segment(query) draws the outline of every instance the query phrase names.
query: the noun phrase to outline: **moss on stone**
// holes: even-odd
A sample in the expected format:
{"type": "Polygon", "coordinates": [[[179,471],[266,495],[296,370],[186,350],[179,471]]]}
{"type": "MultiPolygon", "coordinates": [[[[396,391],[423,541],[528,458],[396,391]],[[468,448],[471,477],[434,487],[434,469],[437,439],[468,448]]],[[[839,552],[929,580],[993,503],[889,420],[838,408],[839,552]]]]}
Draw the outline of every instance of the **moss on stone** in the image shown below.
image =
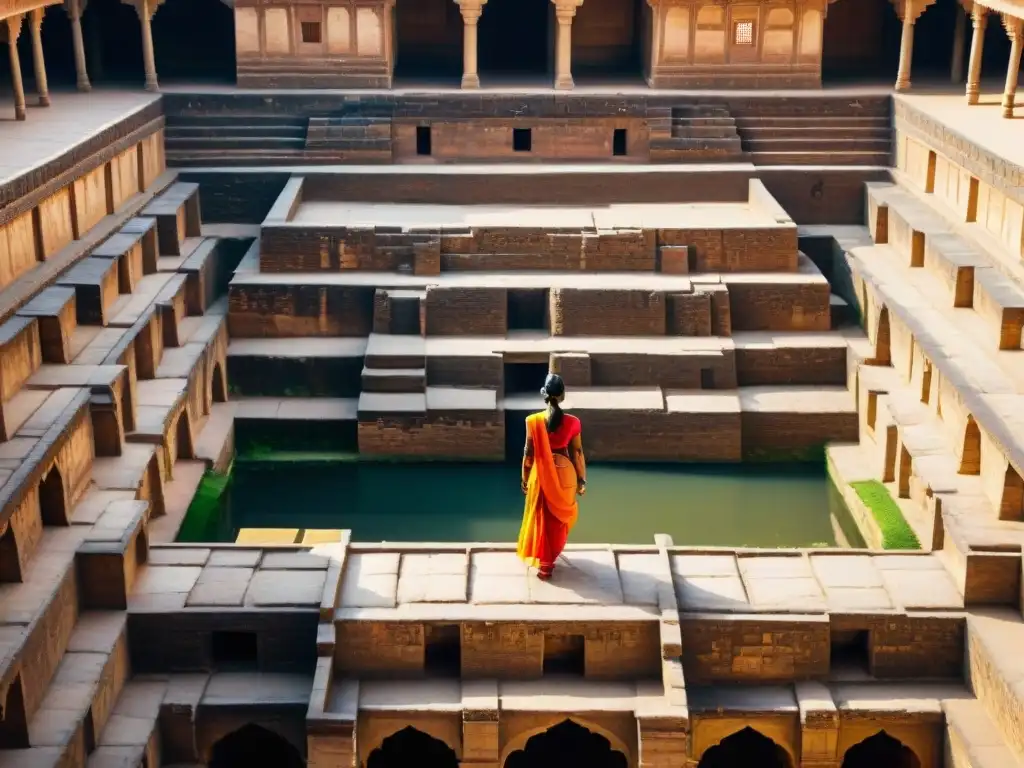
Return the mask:
{"type": "Polygon", "coordinates": [[[231,479],[233,464],[224,475],[208,469],[203,476],[187,511],[177,538],[178,542],[202,542],[216,540],[215,532],[219,525],[223,504],[223,498],[231,479]]]}
{"type": "Polygon", "coordinates": [[[918,538],[904,517],[898,505],[884,485],[876,480],[851,482],[850,486],[872,514],[882,534],[882,547],[887,550],[917,550],[921,548],[918,538]]]}

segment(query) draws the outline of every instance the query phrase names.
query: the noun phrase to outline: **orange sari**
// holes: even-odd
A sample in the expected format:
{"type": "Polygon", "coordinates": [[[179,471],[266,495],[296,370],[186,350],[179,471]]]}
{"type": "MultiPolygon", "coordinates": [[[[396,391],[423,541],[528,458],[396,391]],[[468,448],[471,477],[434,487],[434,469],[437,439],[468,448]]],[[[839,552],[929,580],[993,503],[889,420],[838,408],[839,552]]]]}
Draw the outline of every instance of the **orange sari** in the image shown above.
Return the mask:
{"type": "Polygon", "coordinates": [[[568,535],[578,516],[578,508],[576,499],[577,481],[575,469],[566,457],[552,453],[546,426],[546,412],[529,415],[526,421],[527,431],[532,444],[534,461],[529,473],[523,519],[518,541],[517,555],[529,565],[549,572],[564,548],[568,535]]]}

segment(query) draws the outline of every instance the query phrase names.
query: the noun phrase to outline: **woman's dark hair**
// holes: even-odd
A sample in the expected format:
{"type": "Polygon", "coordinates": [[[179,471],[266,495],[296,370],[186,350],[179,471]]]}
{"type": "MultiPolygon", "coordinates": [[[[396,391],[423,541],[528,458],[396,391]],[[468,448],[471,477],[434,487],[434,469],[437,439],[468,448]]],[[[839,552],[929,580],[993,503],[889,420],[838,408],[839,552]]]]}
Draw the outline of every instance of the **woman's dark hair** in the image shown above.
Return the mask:
{"type": "Polygon", "coordinates": [[[540,391],[548,408],[548,412],[546,420],[546,426],[549,433],[556,431],[562,422],[563,414],[559,401],[565,392],[564,380],[557,374],[549,373],[545,380],[544,385],[540,391]]]}

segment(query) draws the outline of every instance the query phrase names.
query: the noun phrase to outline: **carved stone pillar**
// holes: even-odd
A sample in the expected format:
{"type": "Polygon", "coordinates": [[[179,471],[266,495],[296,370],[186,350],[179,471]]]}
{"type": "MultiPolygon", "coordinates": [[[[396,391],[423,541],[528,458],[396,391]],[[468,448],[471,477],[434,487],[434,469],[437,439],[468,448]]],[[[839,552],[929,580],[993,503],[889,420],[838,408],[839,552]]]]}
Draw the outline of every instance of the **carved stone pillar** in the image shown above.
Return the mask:
{"type": "Polygon", "coordinates": [[[967,104],[972,105],[978,104],[983,49],[988,9],[975,2],[971,14],[973,29],[966,90],[967,104]]]}
{"type": "Polygon", "coordinates": [[[17,120],[22,121],[26,119],[26,104],[20,59],[17,47],[17,42],[22,26],[23,14],[19,14],[6,19],[7,27],[7,35],[10,63],[12,74],[12,85],[14,98],[15,116],[17,120]]]}
{"type": "Polygon", "coordinates": [[[917,18],[921,12],[913,0],[904,0],[903,5],[902,32],[898,74],[895,86],[895,91],[904,91],[910,89],[911,79],[911,68],[913,52],[914,34],[914,27],[917,18]]]}
{"type": "Polygon", "coordinates": [[[145,90],[154,92],[159,90],[152,37],[151,21],[156,9],[156,0],[137,0],[135,7],[141,20],[141,27],[144,69],[145,69],[145,90]]]}
{"type": "Polygon", "coordinates": [[[77,87],[79,91],[86,92],[91,91],[91,85],[88,75],[81,22],[81,17],[84,6],[83,0],[66,0],[65,9],[69,16],[71,23],[73,47],[76,72],[77,87]]]}
{"type": "Polygon", "coordinates": [[[459,6],[464,25],[463,34],[463,51],[464,69],[460,87],[466,89],[473,89],[481,87],[478,72],[478,22],[487,0],[455,0],[459,6]]]}
{"type": "Polygon", "coordinates": [[[567,90],[574,88],[574,84],[571,72],[571,25],[577,9],[582,4],[582,0],[551,0],[555,5],[555,12],[557,23],[556,58],[554,89],[567,90]]]}
{"type": "Polygon", "coordinates": [[[1015,96],[1018,84],[1018,78],[1021,60],[1022,46],[1022,36],[1024,36],[1024,21],[1004,14],[1003,23],[1011,42],[1011,48],[1002,104],[1002,117],[1007,118],[1013,118],[1015,96]]]}
{"type": "Polygon", "coordinates": [[[50,106],[50,101],[41,36],[41,29],[45,8],[38,8],[31,11],[30,20],[30,30],[32,41],[33,60],[35,77],[38,94],[39,106],[50,106]]]}

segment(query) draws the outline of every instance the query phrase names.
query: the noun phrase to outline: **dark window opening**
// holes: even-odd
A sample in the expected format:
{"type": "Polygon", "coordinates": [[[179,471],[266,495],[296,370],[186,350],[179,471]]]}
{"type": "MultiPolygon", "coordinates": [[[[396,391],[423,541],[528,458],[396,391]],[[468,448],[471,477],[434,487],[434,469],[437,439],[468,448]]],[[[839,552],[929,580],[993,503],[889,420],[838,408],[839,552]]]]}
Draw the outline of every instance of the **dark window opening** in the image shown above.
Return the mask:
{"type": "Polygon", "coordinates": [[[583,635],[568,635],[546,634],[544,640],[543,672],[545,676],[549,674],[585,676],[585,643],[583,635]]]}
{"type": "Polygon", "coordinates": [[[60,472],[55,464],[49,471],[40,484],[39,489],[39,501],[42,520],[45,526],[63,526],[68,525],[65,503],[64,489],[60,472]]]}
{"type": "Polygon", "coordinates": [[[432,138],[430,126],[416,126],[416,153],[420,156],[430,156],[432,153],[432,138]]]}
{"type": "Polygon", "coordinates": [[[548,293],[547,289],[534,289],[514,290],[510,289],[507,293],[507,324],[509,330],[534,330],[545,331],[549,329],[548,293]]]}
{"type": "Polygon", "coordinates": [[[627,129],[614,129],[613,134],[613,156],[627,156],[627,129]]]}
{"type": "Polygon", "coordinates": [[[714,373],[712,369],[702,368],[700,372],[701,389],[715,389],[714,373]]]}
{"type": "Polygon", "coordinates": [[[13,523],[9,523],[0,536],[0,583],[20,583],[22,579],[21,569],[17,544],[15,537],[13,523]]]}
{"type": "Polygon", "coordinates": [[[539,395],[540,390],[549,371],[549,363],[506,363],[504,367],[504,388],[506,396],[512,394],[524,394],[539,395]]]}
{"type": "Polygon", "coordinates": [[[301,34],[303,43],[312,44],[319,44],[322,42],[321,23],[314,21],[308,21],[306,22],[301,22],[301,34]]]}
{"type": "MultiPolygon", "coordinates": [[[[478,69],[481,80],[486,82],[491,76],[506,77],[517,77],[551,73],[552,56],[554,51],[553,6],[548,0],[489,0],[478,24],[478,69]]],[[[462,25],[460,20],[460,36],[457,50],[461,49],[461,33],[462,25]]]]}
{"type": "Polygon", "coordinates": [[[862,677],[870,674],[870,632],[866,630],[833,630],[831,634],[830,655],[830,673],[834,675],[862,677]]]}
{"type": "Polygon", "coordinates": [[[687,264],[688,272],[692,274],[697,272],[697,255],[696,246],[690,244],[687,248],[687,264]]]}
{"type": "Polygon", "coordinates": [[[425,670],[429,676],[456,677],[461,676],[461,625],[454,625],[426,625],[425,630],[425,670]]]}
{"type": "Polygon", "coordinates": [[[257,667],[258,657],[258,649],[257,636],[255,632],[236,631],[214,631],[211,636],[211,655],[213,666],[217,669],[231,668],[236,669],[253,669],[257,667]]]}
{"type": "Polygon", "coordinates": [[[513,128],[513,150],[516,152],[528,152],[532,151],[532,129],[528,128],[513,128]]]}

